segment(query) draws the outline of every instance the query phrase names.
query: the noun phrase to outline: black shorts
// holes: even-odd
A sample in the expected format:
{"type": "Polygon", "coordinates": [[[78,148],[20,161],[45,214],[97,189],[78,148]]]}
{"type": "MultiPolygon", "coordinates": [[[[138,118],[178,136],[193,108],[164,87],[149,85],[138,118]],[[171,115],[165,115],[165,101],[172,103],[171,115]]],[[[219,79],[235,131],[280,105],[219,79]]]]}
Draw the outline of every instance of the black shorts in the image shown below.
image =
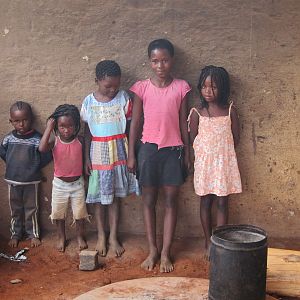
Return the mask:
{"type": "Polygon", "coordinates": [[[184,183],[185,177],[183,165],[184,153],[183,154],[184,149],[183,146],[166,147],[158,149],[157,144],[150,143],[146,143],[140,145],[138,152],[137,160],[138,162],[137,175],[140,186],[153,186],[157,187],[161,186],[170,185],[178,186],[184,183]]]}

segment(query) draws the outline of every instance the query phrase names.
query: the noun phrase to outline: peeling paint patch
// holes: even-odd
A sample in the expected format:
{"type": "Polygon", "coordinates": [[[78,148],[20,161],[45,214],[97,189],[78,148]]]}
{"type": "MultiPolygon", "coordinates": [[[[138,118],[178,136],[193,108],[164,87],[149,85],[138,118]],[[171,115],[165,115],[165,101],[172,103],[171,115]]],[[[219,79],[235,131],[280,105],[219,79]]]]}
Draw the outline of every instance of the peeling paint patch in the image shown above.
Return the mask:
{"type": "Polygon", "coordinates": [[[5,26],[3,33],[4,31],[3,36],[5,36],[9,33],[9,29],[6,27],[5,26]]]}

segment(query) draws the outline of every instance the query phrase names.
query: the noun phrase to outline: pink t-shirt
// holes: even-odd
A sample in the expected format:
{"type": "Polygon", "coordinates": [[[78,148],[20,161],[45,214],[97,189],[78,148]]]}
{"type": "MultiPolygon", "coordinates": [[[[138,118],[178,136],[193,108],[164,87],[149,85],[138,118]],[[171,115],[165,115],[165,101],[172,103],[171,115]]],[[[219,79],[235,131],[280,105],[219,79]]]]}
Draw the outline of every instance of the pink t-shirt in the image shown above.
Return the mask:
{"type": "Polygon", "coordinates": [[[186,81],[179,79],[174,79],[168,87],[160,88],[155,86],[150,79],[136,82],[130,89],[133,92],[143,101],[144,122],[142,140],[143,143],[148,142],[157,144],[159,148],[174,146],[178,146],[183,144],[181,136],[179,121],[179,111],[183,100],[186,94],[192,89],[186,81]]]}
{"type": "Polygon", "coordinates": [[[82,148],[81,142],[76,138],[68,143],[62,142],[60,138],[56,136],[55,140],[55,144],[52,150],[54,163],[54,177],[68,177],[81,176],[83,172],[82,148]]]}

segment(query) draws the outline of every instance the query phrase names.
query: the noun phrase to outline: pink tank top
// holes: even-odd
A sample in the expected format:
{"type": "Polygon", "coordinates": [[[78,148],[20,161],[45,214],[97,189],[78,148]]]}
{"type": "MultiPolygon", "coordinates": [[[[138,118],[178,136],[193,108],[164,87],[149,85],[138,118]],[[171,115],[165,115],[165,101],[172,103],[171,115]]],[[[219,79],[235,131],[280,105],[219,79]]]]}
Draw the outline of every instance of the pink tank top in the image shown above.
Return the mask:
{"type": "Polygon", "coordinates": [[[54,177],[68,177],[81,176],[83,171],[82,147],[81,142],[76,138],[72,141],[68,143],[62,142],[60,138],[56,136],[55,140],[55,144],[52,150],[54,163],[54,177]]]}

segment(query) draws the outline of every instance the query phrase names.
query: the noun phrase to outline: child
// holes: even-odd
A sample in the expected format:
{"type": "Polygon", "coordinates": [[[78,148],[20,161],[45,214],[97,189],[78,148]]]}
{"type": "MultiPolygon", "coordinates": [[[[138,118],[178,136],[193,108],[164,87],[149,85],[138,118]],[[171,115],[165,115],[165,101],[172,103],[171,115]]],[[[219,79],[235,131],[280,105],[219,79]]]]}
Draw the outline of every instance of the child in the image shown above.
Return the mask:
{"type": "Polygon", "coordinates": [[[153,75],[150,79],[139,81],[134,84],[130,90],[135,93],[132,118],[130,132],[128,166],[133,173],[137,169],[139,183],[142,188],[142,196],[144,204],[144,218],[149,248],[149,255],[140,267],[152,271],[159,257],[156,239],[156,213],[155,208],[158,196],[159,189],[162,188],[164,194],[165,206],[163,241],[160,269],[161,272],[171,272],[174,268],[170,256],[170,249],[176,225],[177,215],[177,198],[180,186],[184,181],[184,167],[189,169],[189,144],[187,126],[187,94],[191,89],[186,81],[178,79],[172,77],[171,72],[174,54],[174,48],[171,42],[165,39],[159,39],[151,42],[148,47],[148,54],[153,75]],[[135,144],[138,138],[140,126],[143,126],[141,144],[137,159],[137,167],[134,152],[135,144]],[[144,116],[144,124],[142,125],[142,116],[144,116]]]}
{"type": "Polygon", "coordinates": [[[54,162],[54,175],[52,191],[52,211],[50,216],[51,220],[55,220],[57,228],[58,240],[57,248],[60,252],[64,252],[66,244],[65,225],[65,218],[67,213],[68,201],[70,198],[74,219],[76,224],[76,228],[79,250],[86,249],[87,245],[84,236],[84,219],[88,219],[88,215],[85,202],[85,195],[83,173],[83,140],[78,134],[80,127],[80,116],[78,108],[73,105],[65,104],[57,107],[55,111],[48,119],[46,128],[40,143],[39,148],[41,152],[52,150],[54,162]],[[55,134],[55,140],[50,137],[53,130],[55,134]]]}
{"type": "Polygon", "coordinates": [[[119,66],[115,61],[109,60],[105,60],[98,63],[96,67],[96,77],[95,81],[98,87],[97,91],[88,95],[83,102],[81,110],[81,117],[85,123],[86,155],[85,171],[90,176],[86,203],[94,203],[96,224],[98,233],[98,238],[96,249],[101,256],[106,256],[107,252],[105,229],[105,207],[108,207],[110,231],[109,238],[109,244],[114,254],[118,257],[122,255],[125,250],[120,244],[117,237],[119,217],[119,197],[125,197],[130,193],[135,191],[135,176],[127,171],[127,138],[125,134],[127,120],[126,115],[130,110],[130,100],[128,95],[124,90],[119,90],[121,75],[121,70],[119,66]]]}
{"type": "Polygon", "coordinates": [[[195,154],[194,173],[194,185],[196,194],[200,196],[201,200],[200,209],[200,217],[204,232],[205,238],[206,258],[209,259],[210,243],[210,239],[212,232],[212,203],[214,198],[217,203],[217,226],[226,225],[228,220],[228,195],[242,192],[240,176],[236,157],[235,148],[239,141],[239,124],[237,112],[234,106],[228,102],[230,88],[229,75],[223,67],[207,66],[201,71],[198,86],[202,107],[198,110],[192,107],[188,120],[191,130],[191,137],[195,154]]]}
{"type": "Polygon", "coordinates": [[[40,235],[38,221],[38,185],[41,180],[41,169],[52,160],[51,153],[41,154],[38,150],[38,146],[41,138],[41,134],[32,128],[33,120],[33,115],[31,107],[28,103],[21,101],[16,101],[10,108],[10,122],[14,128],[12,132],[5,136],[0,147],[0,155],[6,164],[5,180],[8,184],[9,188],[9,202],[11,214],[11,237],[9,245],[14,248],[18,246],[18,242],[22,239],[24,226],[27,237],[31,239],[31,247],[36,247],[40,245],[40,235]]]}

